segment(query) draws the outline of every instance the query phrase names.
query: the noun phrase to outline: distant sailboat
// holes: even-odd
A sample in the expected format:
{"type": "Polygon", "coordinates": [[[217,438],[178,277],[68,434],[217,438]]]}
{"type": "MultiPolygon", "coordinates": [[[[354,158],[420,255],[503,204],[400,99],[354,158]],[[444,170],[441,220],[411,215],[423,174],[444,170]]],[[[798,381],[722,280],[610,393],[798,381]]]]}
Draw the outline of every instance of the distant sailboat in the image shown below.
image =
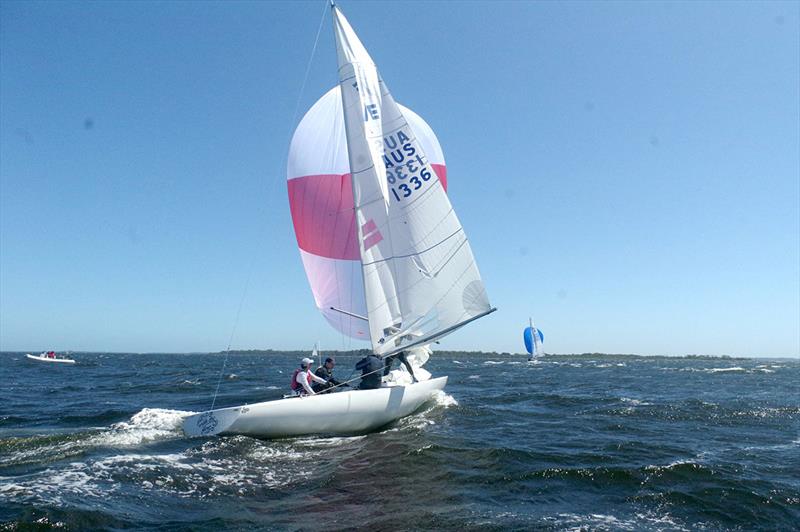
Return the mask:
{"type": "Polygon", "coordinates": [[[318,343],[315,343],[314,347],[311,354],[311,359],[317,360],[318,364],[318,365],[322,365],[321,355],[318,348],[318,343]]]}
{"type": "Polygon", "coordinates": [[[536,361],[536,358],[544,354],[542,350],[542,345],[544,341],[543,332],[535,327],[531,318],[529,318],[529,326],[525,328],[523,335],[524,341],[528,355],[528,361],[531,362],[536,361]]]}
{"type": "Polygon", "coordinates": [[[370,56],[337,6],[332,6],[340,85],[323,96],[302,119],[292,140],[288,164],[290,205],[300,252],[318,308],[333,327],[349,335],[371,341],[373,353],[382,357],[405,353],[419,383],[402,368],[385,377],[380,388],[284,399],[210,411],[186,417],[183,430],[189,435],[246,434],[262,438],[324,433],[349,433],[370,431],[414,412],[446,385],[447,377],[433,378],[421,367],[432,353],[428,345],[473,321],[493,312],[463,229],[446,194],[444,160],[432,130],[418,116],[394,101],[370,56]]]}

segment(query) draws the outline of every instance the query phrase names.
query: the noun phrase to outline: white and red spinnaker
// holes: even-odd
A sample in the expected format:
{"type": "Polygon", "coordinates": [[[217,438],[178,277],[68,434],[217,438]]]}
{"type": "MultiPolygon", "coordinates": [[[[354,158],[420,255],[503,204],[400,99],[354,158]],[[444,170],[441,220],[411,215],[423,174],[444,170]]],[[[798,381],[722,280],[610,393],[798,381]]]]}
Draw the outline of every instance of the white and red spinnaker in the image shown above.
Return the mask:
{"type": "MultiPolygon", "coordinates": [[[[316,305],[331,325],[346,335],[367,341],[371,340],[368,322],[335,310],[331,307],[360,316],[367,316],[362,269],[354,206],[341,94],[337,85],[315,103],[302,119],[295,132],[290,146],[287,169],[289,201],[296,236],[301,256],[314,297],[316,305]]],[[[429,125],[410,109],[399,106],[443,186],[446,190],[446,167],[440,144],[429,125]]],[[[400,147],[391,145],[390,139],[384,149],[387,156],[400,147]]]]}

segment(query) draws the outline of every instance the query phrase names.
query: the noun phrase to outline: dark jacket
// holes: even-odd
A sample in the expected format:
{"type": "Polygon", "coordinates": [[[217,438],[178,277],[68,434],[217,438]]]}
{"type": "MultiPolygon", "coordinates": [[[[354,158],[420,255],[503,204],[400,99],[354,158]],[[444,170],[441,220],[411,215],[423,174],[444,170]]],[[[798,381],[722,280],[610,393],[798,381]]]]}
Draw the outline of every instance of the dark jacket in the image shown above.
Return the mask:
{"type": "Polygon", "coordinates": [[[382,375],[381,374],[384,367],[384,363],[382,359],[376,355],[372,354],[360,360],[356,365],[356,370],[362,370],[362,377],[359,389],[375,389],[380,387],[382,375]]]}
{"type": "Polygon", "coordinates": [[[327,389],[333,386],[340,384],[332,375],[332,370],[328,370],[328,368],[324,365],[323,365],[316,369],[315,375],[329,382],[325,384],[314,382],[313,381],[312,388],[315,392],[319,392],[327,389]]]}

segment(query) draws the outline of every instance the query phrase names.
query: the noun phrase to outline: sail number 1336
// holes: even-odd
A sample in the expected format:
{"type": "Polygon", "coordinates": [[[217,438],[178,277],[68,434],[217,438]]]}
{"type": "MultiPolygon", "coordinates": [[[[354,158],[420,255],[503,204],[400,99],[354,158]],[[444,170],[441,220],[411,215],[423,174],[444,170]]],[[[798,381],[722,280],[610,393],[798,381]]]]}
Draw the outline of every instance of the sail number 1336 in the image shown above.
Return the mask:
{"type": "Polygon", "coordinates": [[[424,183],[430,180],[433,176],[429,168],[424,165],[421,157],[418,156],[403,165],[397,166],[387,170],[387,180],[390,186],[391,193],[398,202],[410,197],[414,192],[421,189],[424,183]],[[419,165],[415,164],[417,161],[419,165]]]}

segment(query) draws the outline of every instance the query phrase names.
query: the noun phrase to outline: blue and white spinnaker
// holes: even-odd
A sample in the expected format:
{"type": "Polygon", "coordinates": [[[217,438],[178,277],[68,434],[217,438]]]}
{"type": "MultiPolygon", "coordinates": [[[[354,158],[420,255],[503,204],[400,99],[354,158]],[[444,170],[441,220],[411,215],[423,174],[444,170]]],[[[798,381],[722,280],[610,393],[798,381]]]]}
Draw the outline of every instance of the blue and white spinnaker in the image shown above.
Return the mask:
{"type": "Polygon", "coordinates": [[[544,337],[542,331],[535,327],[531,319],[529,319],[529,326],[525,328],[523,336],[526,349],[528,353],[528,361],[532,361],[537,357],[543,354],[542,345],[544,341],[544,337]]]}

